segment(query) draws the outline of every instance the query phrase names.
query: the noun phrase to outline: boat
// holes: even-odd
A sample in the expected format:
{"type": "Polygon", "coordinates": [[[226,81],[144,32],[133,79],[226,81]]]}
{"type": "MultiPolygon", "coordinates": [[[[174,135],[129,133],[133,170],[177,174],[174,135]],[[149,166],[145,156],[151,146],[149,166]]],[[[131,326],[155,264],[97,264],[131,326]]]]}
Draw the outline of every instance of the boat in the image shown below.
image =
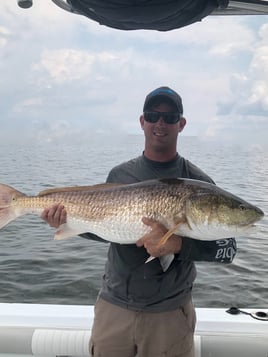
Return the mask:
{"type": "MultiPolygon", "coordinates": [[[[91,356],[88,349],[94,312],[94,307],[90,305],[69,305],[0,303],[0,357],[23,356],[38,356],[47,357],[66,356],[78,357],[91,356]]],[[[227,310],[222,308],[196,308],[197,324],[194,338],[195,342],[195,357],[268,357],[268,309],[248,309],[242,310],[233,307],[227,310]]]]}

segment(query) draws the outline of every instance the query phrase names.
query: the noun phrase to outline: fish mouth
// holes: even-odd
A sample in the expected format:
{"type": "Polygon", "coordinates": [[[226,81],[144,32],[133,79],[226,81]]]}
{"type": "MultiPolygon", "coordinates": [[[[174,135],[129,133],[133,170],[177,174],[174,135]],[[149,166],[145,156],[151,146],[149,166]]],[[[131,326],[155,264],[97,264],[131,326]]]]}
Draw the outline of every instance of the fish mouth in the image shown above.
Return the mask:
{"type": "Polygon", "coordinates": [[[243,222],[238,225],[238,227],[245,229],[257,228],[255,227],[257,227],[256,222],[258,221],[263,217],[261,217],[256,221],[256,219],[254,219],[250,222],[246,221],[248,222],[243,222]]]}
{"type": "Polygon", "coordinates": [[[258,232],[258,228],[257,225],[253,224],[246,224],[248,225],[238,226],[237,228],[237,232],[239,232],[239,235],[244,235],[248,236],[248,235],[250,236],[254,234],[255,236],[258,232]]]}
{"type": "Polygon", "coordinates": [[[264,214],[261,210],[260,213],[258,216],[259,217],[254,217],[250,220],[245,221],[247,222],[242,222],[241,226],[256,226],[256,223],[260,221],[264,216],[264,214]]]}
{"type": "Polygon", "coordinates": [[[253,223],[248,223],[249,222],[245,223],[242,223],[238,225],[238,227],[246,230],[249,229],[256,227],[257,226],[253,223]]]}

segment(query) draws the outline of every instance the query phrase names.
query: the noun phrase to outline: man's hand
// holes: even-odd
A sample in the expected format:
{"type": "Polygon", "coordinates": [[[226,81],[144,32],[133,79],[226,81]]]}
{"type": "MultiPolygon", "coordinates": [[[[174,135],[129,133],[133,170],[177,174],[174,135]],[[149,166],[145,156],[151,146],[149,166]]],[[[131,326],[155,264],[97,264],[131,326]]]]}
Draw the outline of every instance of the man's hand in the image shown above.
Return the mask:
{"type": "Polygon", "coordinates": [[[67,218],[67,214],[66,210],[62,204],[57,204],[45,209],[42,213],[40,217],[50,225],[51,227],[56,228],[57,228],[62,224],[66,223],[67,218]]]}
{"type": "Polygon", "coordinates": [[[171,254],[179,253],[181,249],[182,245],[182,238],[174,234],[170,237],[164,245],[158,246],[160,240],[164,235],[168,231],[163,225],[158,223],[158,222],[148,218],[144,217],[143,216],[142,221],[147,226],[151,227],[151,231],[138,240],[135,244],[139,247],[145,246],[144,247],[151,256],[155,257],[159,257],[164,255],[171,254]]]}

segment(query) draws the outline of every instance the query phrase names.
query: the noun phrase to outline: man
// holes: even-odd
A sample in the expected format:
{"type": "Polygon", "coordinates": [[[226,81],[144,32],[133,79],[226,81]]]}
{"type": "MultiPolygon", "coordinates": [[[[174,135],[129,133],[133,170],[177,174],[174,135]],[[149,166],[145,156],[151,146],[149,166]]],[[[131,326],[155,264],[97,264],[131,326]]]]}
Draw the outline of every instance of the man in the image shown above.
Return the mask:
{"type": "MultiPolygon", "coordinates": [[[[231,247],[234,256],[236,249],[234,238],[216,241],[200,241],[174,235],[161,247],[157,245],[159,241],[167,231],[165,227],[143,216],[143,223],[151,227],[151,231],[137,241],[136,245],[122,245],[114,243],[110,244],[101,290],[95,306],[95,316],[90,347],[93,356],[112,357],[156,357],[160,356],[173,357],[194,357],[193,337],[195,326],[195,311],[192,303],[191,294],[192,287],[196,274],[194,261],[218,261],[228,263],[234,258],[222,257],[220,253],[222,246],[231,247]],[[173,253],[175,257],[168,269],[164,272],[161,264],[161,256],[173,253]],[[145,264],[146,260],[150,255],[159,258],[145,264]]],[[[119,165],[112,169],[108,175],[107,182],[132,183],[155,178],[169,178],[180,177],[203,180],[213,183],[212,179],[190,162],[182,157],[177,152],[177,142],[178,134],[185,128],[186,120],[183,116],[183,107],[181,97],[174,91],[167,87],[160,87],[147,95],[140,120],[141,127],[145,136],[145,149],[141,156],[119,165]]],[[[66,211],[62,205],[56,205],[43,212],[42,216],[52,227],[57,227],[66,221],[66,211]]],[[[86,238],[102,240],[85,233],[86,238]]]]}

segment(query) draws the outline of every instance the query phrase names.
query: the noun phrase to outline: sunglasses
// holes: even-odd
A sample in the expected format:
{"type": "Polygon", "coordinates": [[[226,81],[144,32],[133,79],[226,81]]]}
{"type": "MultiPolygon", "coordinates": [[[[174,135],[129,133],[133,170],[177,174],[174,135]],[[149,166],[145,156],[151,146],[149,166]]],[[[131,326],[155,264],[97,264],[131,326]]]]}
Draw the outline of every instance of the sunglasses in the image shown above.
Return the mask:
{"type": "Polygon", "coordinates": [[[181,114],[177,112],[144,112],[144,119],[148,122],[152,123],[156,123],[161,117],[165,123],[168,124],[175,124],[180,120],[181,116],[181,114]]]}

